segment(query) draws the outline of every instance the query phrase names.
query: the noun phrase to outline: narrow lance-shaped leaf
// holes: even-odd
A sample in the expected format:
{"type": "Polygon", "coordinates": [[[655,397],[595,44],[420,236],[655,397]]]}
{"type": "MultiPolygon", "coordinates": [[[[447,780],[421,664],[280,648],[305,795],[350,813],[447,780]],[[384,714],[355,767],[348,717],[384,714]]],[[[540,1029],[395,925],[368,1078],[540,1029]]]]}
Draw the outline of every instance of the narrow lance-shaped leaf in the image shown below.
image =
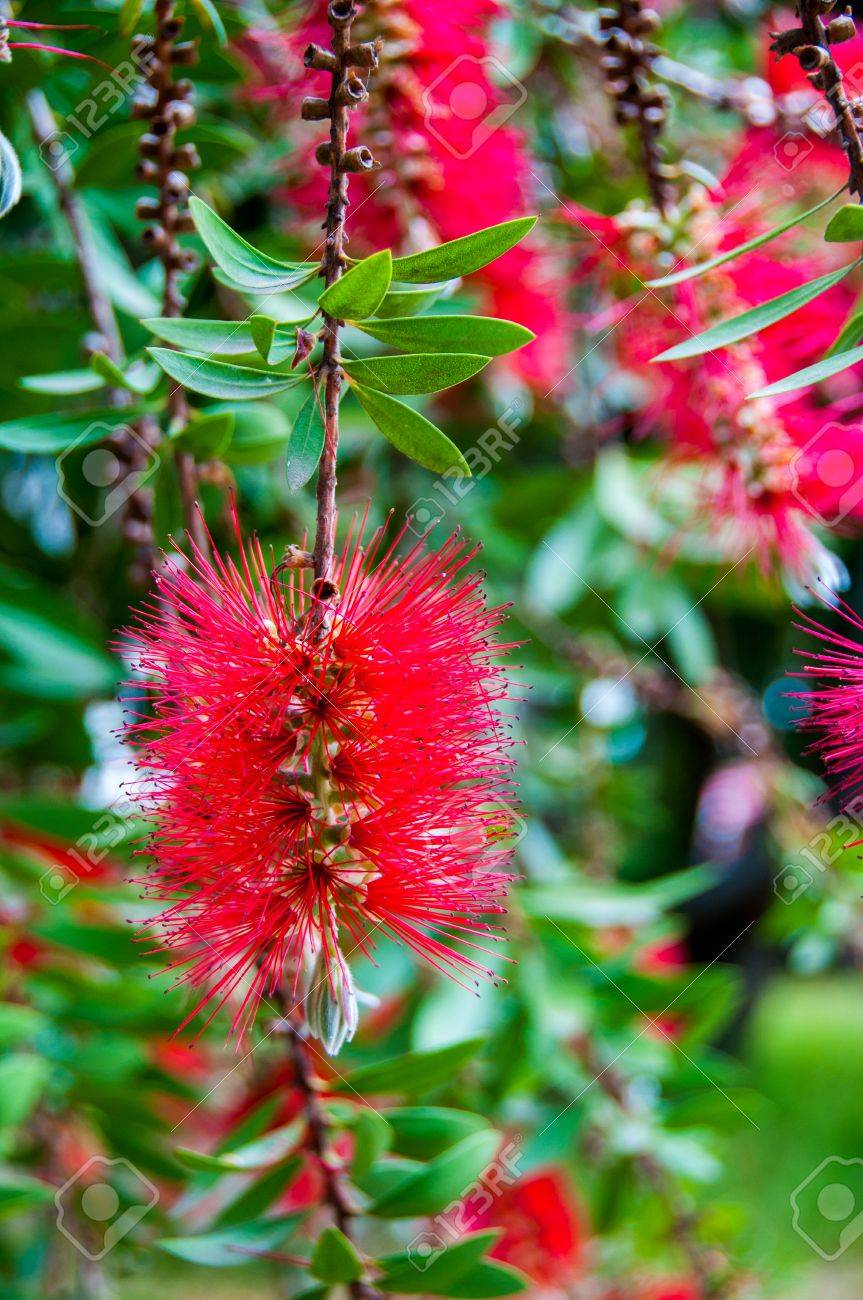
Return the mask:
{"type": "Polygon", "coordinates": [[[863,360],[863,346],[829,356],[784,378],[747,395],[747,400],[765,397],[773,397],[805,388],[841,372],[863,360]]]}
{"type": "Polygon", "coordinates": [[[445,353],[473,353],[491,357],[505,354],[523,347],[536,337],[533,332],[514,322],[492,318],[466,315],[440,315],[442,316],[392,318],[385,320],[367,320],[356,322],[357,327],[376,340],[412,353],[440,352],[445,353]]]}
{"type": "Polygon", "coordinates": [[[400,318],[413,316],[425,310],[437,300],[448,286],[445,282],[433,284],[417,289],[389,290],[377,309],[376,318],[400,318]]]}
{"type": "Polygon", "coordinates": [[[20,387],[27,391],[41,394],[66,396],[81,395],[101,389],[107,385],[105,379],[90,369],[23,376],[19,381],[20,387]]]}
{"type": "Polygon", "coordinates": [[[150,318],[141,321],[153,334],[176,347],[206,354],[227,355],[238,355],[254,351],[255,345],[248,322],[215,321],[177,318],[150,318]]]}
{"type": "Polygon", "coordinates": [[[342,362],[343,368],[351,379],[360,382],[365,386],[396,395],[424,394],[438,391],[465,381],[475,375],[488,364],[490,357],[467,354],[426,353],[415,354],[357,359],[342,362]]]}
{"type": "Polygon", "coordinates": [[[302,381],[302,377],[280,375],[244,366],[239,366],[160,348],[150,348],[149,352],[169,377],[191,391],[222,400],[252,400],[286,391],[302,381]]]}
{"type": "Polygon", "coordinates": [[[436,1213],[464,1191],[494,1157],[500,1143],[500,1134],[490,1129],[473,1134],[440,1155],[416,1172],[409,1174],[376,1200],[368,1210],[373,1216],[388,1218],[405,1218],[436,1213]]]}
{"type": "Polygon", "coordinates": [[[310,279],[318,270],[317,264],[280,261],[257,249],[239,235],[210,208],[194,195],[189,203],[198,233],[217,264],[235,283],[249,290],[277,292],[294,288],[310,279]]]}
{"type": "Polygon", "coordinates": [[[837,284],[860,264],[859,260],[771,299],[755,308],[746,311],[666,350],[651,360],[654,362],[664,362],[691,358],[734,344],[789,316],[837,284]]]}
{"type": "Polygon", "coordinates": [[[314,388],[298,413],[289,440],[286,461],[286,474],[290,492],[296,492],[309,481],[316,469],[323,450],[325,433],[321,407],[321,398],[314,388]]]}
{"type": "Polygon", "coordinates": [[[840,189],[802,214],[796,213],[786,221],[754,237],[703,262],[692,265],[658,278],[647,281],[648,287],[655,288],[670,287],[701,276],[726,263],[760,247],[785,233],[833,202],[848,187],[844,184],[840,189]]]}
{"type": "Polygon", "coordinates": [[[392,276],[395,281],[414,283],[429,283],[468,275],[495,260],[523,239],[535,225],[537,217],[526,217],[498,224],[419,253],[395,259],[392,266],[392,276]]]}
{"type": "Polygon", "coordinates": [[[384,298],[390,285],[392,274],[392,255],[387,249],[370,256],[359,263],[322,292],[318,306],[333,319],[361,319],[373,315],[384,298]]]}
{"type": "Polygon", "coordinates": [[[847,351],[863,340],[863,310],[858,309],[853,311],[842,327],[837,337],[827,350],[824,356],[830,356],[847,351]]]}
{"type": "MultiPolygon", "coordinates": [[[[364,1096],[388,1093],[418,1095],[430,1091],[444,1083],[451,1083],[457,1072],[466,1062],[476,1056],[482,1045],[482,1038],[474,1038],[444,1047],[422,1052],[410,1052],[383,1062],[362,1066],[351,1072],[347,1078],[335,1080],[333,1086],[340,1091],[348,1090],[364,1096]]],[[[393,406],[402,407],[402,403],[392,402],[393,406]]]]}
{"type": "Polygon", "coordinates": [[[468,477],[471,471],[460,451],[443,432],[423,415],[402,403],[382,393],[353,384],[353,389],[363,407],[383,435],[400,451],[424,467],[441,474],[454,471],[468,477]]]}

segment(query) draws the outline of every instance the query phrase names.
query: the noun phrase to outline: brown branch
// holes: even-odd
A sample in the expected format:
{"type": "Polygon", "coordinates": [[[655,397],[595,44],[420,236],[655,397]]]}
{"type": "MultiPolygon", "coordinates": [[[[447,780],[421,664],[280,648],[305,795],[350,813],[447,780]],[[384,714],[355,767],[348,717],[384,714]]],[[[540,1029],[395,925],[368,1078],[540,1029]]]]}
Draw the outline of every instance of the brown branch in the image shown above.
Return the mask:
{"type": "MultiPolygon", "coordinates": [[[[344,274],[345,223],[348,206],[348,177],[350,170],[368,170],[376,165],[369,151],[361,147],[347,150],[350,110],[366,100],[367,90],[353,69],[357,67],[371,69],[377,65],[378,47],[374,41],[351,47],[352,26],[358,12],[353,0],[330,0],[326,14],[333,33],[330,51],[311,44],[304,55],[307,69],[330,72],[331,82],[328,100],[309,97],[304,101],[302,110],[305,120],[330,119],[330,137],[317,151],[318,160],[328,166],[330,175],[321,273],[328,288],[344,274]]],[[[323,312],[323,356],[314,379],[317,388],[323,387],[325,441],[317,478],[317,513],[314,559],[315,588],[319,600],[328,601],[335,593],[331,582],[335,545],[337,466],[339,439],[339,407],[342,383],[340,332],[342,322],[323,312]]]]}
{"type": "MultiPolygon", "coordinates": [[[[335,1224],[348,1240],[354,1241],[354,1221],[356,1213],[340,1167],[330,1149],[330,1136],[329,1123],[321,1098],[321,1088],[313,1068],[309,1046],[303,1032],[286,1018],[296,1085],[301,1093],[308,1130],[309,1147],[321,1171],[324,1185],[324,1200],[331,1212],[335,1224]]],[[[379,1300],[380,1294],[373,1286],[362,1280],[350,1284],[348,1289],[353,1300],[379,1300]]]]}
{"type": "MultiPolygon", "coordinates": [[[[67,158],[52,156],[51,143],[57,132],[54,115],[42,91],[34,90],[27,97],[27,107],[35,141],[46,160],[50,159],[49,169],[60,206],[70,232],[82,278],[89,312],[97,334],[89,342],[89,355],[100,350],[121,368],[125,363],[125,352],[114,308],[105,290],[99,267],[99,256],[81,200],[75,190],[74,172],[67,158]]],[[[152,511],[152,492],[143,485],[129,495],[123,510],[122,529],[124,538],[135,550],[130,576],[137,585],[145,582],[152,566],[153,554],[151,519],[152,511]]],[[[108,443],[121,466],[124,479],[145,467],[149,449],[157,444],[160,437],[157,423],[151,416],[138,421],[134,432],[125,426],[117,430],[108,443]]],[[[131,392],[120,388],[110,388],[107,403],[118,410],[128,409],[133,403],[131,392]]]]}
{"type": "Polygon", "coordinates": [[[609,92],[615,102],[615,117],[619,126],[636,125],[643,168],[652,204],[663,217],[674,207],[673,173],[666,164],[660,138],[665,122],[669,99],[666,89],[652,83],[653,64],[659,50],[648,39],[659,21],[654,11],[643,7],[641,0],[617,0],[613,8],[600,15],[600,29],[603,52],[600,62],[609,92]]]}
{"type": "MultiPolygon", "coordinates": [[[[673,1181],[659,1162],[649,1153],[634,1155],[633,1162],[659,1199],[665,1204],[669,1216],[671,1234],[685,1256],[704,1300],[720,1300],[733,1294],[734,1283],[727,1260],[718,1251],[704,1245],[695,1235],[699,1216],[685,1203],[673,1181]]],[[[604,1094],[616,1105],[623,1115],[630,1117],[634,1114],[625,1078],[610,1066],[602,1064],[594,1042],[584,1033],[574,1042],[575,1051],[584,1068],[604,1094]]]]}
{"type": "Polygon", "coordinates": [[[774,34],[772,48],[779,58],[792,53],[813,86],[823,93],[833,111],[840,142],[848,162],[850,189],[863,199],[863,147],[853,105],[845,94],[843,76],[832,55],[831,47],[855,36],[855,27],[850,8],[825,24],[823,20],[833,6],[828,0],[797,0],[796,11],[801,27],[774,34]]]}
{"type": "MultiPolygon", "coordinates": [[[[184,303],[180,287],[181,276],[194,269],[198,262],[194,254],[180,246],[177,236],[195,229],[187,207],[189,185],[186,173],[200,164],[194,145],[177,146],[177,132],[195,122],[194,87],[189,79],[174,80],[174,67],[193,65],[197,57],[194,42],[179,41],[184,21],[175,15],[175,0],[156,0],[154,37],[135,36],[132,51],[146,69],[146,78],[135,97],[134,116],[148,122],[148,129],[139,142],[140,161],[137,172],[140,179],[155,186],[157,197],[138,200],[137,216],[148,223],[141,238],[160,260],[164,271],[162,314],[167,317],[181,316],[184,303]]],[[[200,549],[207,550],[206,532],[196,504],[198,477],[193,456],[178,449],[175,455],[187,532],[200,549]]],[[[168,398],[168,417],[174,427],[187,423],[189,410],[184,388],[171,380],[168,398]]]]}

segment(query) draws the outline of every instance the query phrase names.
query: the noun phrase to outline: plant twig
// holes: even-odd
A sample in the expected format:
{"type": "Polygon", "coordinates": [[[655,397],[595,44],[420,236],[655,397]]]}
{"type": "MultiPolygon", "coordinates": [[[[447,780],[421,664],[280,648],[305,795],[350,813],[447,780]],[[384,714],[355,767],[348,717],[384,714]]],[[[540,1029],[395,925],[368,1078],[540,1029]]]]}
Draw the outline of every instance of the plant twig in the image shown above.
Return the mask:
{"type": "MultiPolygon", "coordinates": [[[[101,351],[120,368],[125,364],[125,353],[117,318],[100,273],[98,252],[86,214],[75,188],[74,170],[66,157],[52,154],[51,143],[57,134],[54,113],[42,91],[33,89],[27,96],[27,107],[35,142],[48,163],[59,205],[70,232],[82,278],[89,312],[97,335],[90,340],[90,353],[101,351]]],[[[128,494],[123,511],[122,526],[124,539],[135,549],[131,575],[136,584],[144,582],[152,566],[152,494],[145,485],[128,494]]],[[[138,421],[134,432],[124,425],[108,442],[121,467],[123,479],[141,469],[147,458],[147,449],[155,446],[159,439],[158,424],[150,416],[138,421]]],[[[133,403],[132,393],[120,387],[108,390],[108,404],[119,410],[128,409],[133,403]]]]}
{"type": "Polygon", "coordinates": [[[665,163],[660,137],[666,119],[669,97],[664,87],[652,83],[653,62],[659,52],[649,39],[657,26],[658,18],[654,11],[643,7],[641,0],[617,0],[613,8],[600,14],[600,29],[603,52],[601,63],[608,89],[615,102],[615,114],[618,125],[623,126],[633,123],[637,126],[642,164],[652,204],[662,216],[667,216],[674,205],[673,173],[665,163]]]}
{"type": "MultiPolygon", "coordinates": [[[[332,1214],[335,1224],[348,1240],[354,1241],[353,1223],[356,1213],[341,1171],[330,1149],[330,1136],[328,1119],[322,1104],[319,1085],[313,1069],[309,1045],[302,1031],[287,1018],[287,1025],[296,1085],[301,1093],[308,1130],[309,1147],[321,1171],[324,1184],[324,1199],[332,1214]]],[[[353,1300],[379,1300],[380,1294],[371,1284],[356,1280],[347,1287],[353,1300]]]]}
{"type": "MultiPolygon", "coordinates": [[[[698,1219],[697,1214],[686,1205],[673,1181],[655,1158],[647,1152],[634,1156],[634,1163],[668,1211],[672,1236],[684,1254],[704,1300],[719,1300],[732,1294],[731,1288],[733,1284],[727,1260],[717,1251],[704,1245],[695,1235],[698,1219]]],[[[582,1034],[575,1042],[574,1049],[584,1068],[596,1084],[624,1115],[631,1116],[633,1111],[625,1078],[611,1066],[602,1064],[594,1042],[587,1034],[582,1034]]]]}
{"type": "Polygon", "coordinates": [[[824,19],[834,5],[828,0],[798,0],[796,10],[800,27],[773,34],[772,48],[778,57],[792,53],[814,87],[822,92],[833,111],[840,142],[848,162],[850,189],[863,199],[863,146],[853,105],[846,97],[842,74],[832,55],[831,47],[855,36],[855,26],[850,8],[825,24],[824,19]]]}
{"type": "MultiPolygon", "coordinates": [[[[359,12],[352,0],[330,0],[326,14],[332,31],[331,50],[311,44],[304,55],[307,69],[330,72],[331,84],[328,100],[310,97],[303,101],[303,117],[307,120],[330,120],[330,137],[317,150],[318,161],[328,166],[330,175],[321,273],[328,288],[344,274],[349,172],[370,170],[377,165],[369,150],[361,146],[348,150],[349,112],[365,100],[368,91],[353,69],[377,67],[378,45],[374,41],[351,47],[352,26],[359,12]]],[[[342,382],[340,350],[340,331],[342,322],[323,312],[323,355],[314,381],[323,385],[325,440],[317,478],[317,515],[314,554],[315,591],[319,600],[326,602],[335,594],[331,579],[335,546],[337,461],[339,441],[339,406],[342,382]]]]}
{"type": "MultiPolygon", "coordinates": [[[[148,122],[148,129],[139,142],[138,178],[157,187],[157,197],[138,200],[137,215],[149,224],[141,237],[162,263],[164,274],[162,312],[167,318],[181,315],[184,303],[179,283],[182,275],[196,268],[197,258],[179,245],[178,236],[195,228],[187,208],[188,182],[186,173],[199,165],[198,153],[192,144],[177,145],[177,131],[194,123],[193,83],[185,78],[174,81],[174,67],[192,65],[197,57],[194,42],[179,41],[184,20],[176,16],[174,0],[156,0],[154,36],[135,36],[133,53],[146,69],[146,77],[135,98],[134,115],[148,122]]],[[[193,456],[178,450],[175,455],[187,533],[201,550],[207,550],[206,531],[196,505],[198,477],[193,456]]],[[[168,416],[173,426],[182,426],[188,421],[188,404],[183,386],[171,380],[168,398],[168,416]]]]}

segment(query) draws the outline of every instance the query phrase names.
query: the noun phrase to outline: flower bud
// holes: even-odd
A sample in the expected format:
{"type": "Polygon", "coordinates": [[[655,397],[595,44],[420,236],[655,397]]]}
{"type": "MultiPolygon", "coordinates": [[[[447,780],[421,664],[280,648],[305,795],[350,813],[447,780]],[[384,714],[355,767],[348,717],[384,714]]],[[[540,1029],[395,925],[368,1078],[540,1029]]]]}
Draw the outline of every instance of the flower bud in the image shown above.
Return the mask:
{"type": "Polygon", "coordinates": [[[329,1056],[337,1055],[345,1043],[352,1040],[358,1024],[358,1007],[356,993],[350,968],[339,950],[328,956],[322,948],[315,962],[311,978],[311,985],[306,1001],[305,1013],[310,1033],[318,1039],[329,1056]]]}

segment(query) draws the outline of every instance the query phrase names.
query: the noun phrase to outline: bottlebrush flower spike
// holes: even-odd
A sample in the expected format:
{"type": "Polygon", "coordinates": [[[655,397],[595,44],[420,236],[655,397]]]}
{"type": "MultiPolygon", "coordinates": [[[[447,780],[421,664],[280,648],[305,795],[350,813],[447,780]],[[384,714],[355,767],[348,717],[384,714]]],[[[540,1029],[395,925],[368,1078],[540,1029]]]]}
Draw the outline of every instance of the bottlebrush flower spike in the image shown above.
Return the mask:
{"type": "Polygon", "coordinates": [[[863,785],[863,620],[851,606],[831,592],[825,598],[851,631],[847,635],[829,628],[798,609],[801,622],[796,626],[819,641],[823,649],[800,652],[810,660],[803,667],[804,676],[816,683],[815,689],[793,695],[801,704],[801,716],[798,721],[799,729],[818,733],[810,748],[821,757],[830,776],[835,779],[837,794],[850,797],[859,794],[863,785]]]}
{"type": "Polygon", "coordinates": [[[239,564],[214,552],[212,563],[196,547],[187,572],[168,560],[123,646],[148,681],[129,690],[128,738],[137,750],[142,799],[155,819],[149,849],[156,863],[145,883],[147,896],[166,906],[152,921],[184,983],[205,991],[184,1025],[212,1000],[212,1014],[242,986],[234,1032],[246,1033],[262,999],[282,988],[297,991],[303,963],[322,954],[333,997],[344,984],[344,963],[353,951],[371,952],[376,932],[387,933],[456,979],[490,977],[488,945],[500,940],[483,917],[503,912],[513,808],[509,727],[498,706],[509,695],[494,636],[504,611],[486,608],[479,576],[467,570],[476,553],[454,534],[437,552],[418,541],[403,557],[396,552],[405,530],[387,548],[379,531],[364,551],[359,533],[349,540],[336,566],[337,605],[327,613],[312,594],[307,573],[267,562],[256,539],[241,547],[239,564]]]}

